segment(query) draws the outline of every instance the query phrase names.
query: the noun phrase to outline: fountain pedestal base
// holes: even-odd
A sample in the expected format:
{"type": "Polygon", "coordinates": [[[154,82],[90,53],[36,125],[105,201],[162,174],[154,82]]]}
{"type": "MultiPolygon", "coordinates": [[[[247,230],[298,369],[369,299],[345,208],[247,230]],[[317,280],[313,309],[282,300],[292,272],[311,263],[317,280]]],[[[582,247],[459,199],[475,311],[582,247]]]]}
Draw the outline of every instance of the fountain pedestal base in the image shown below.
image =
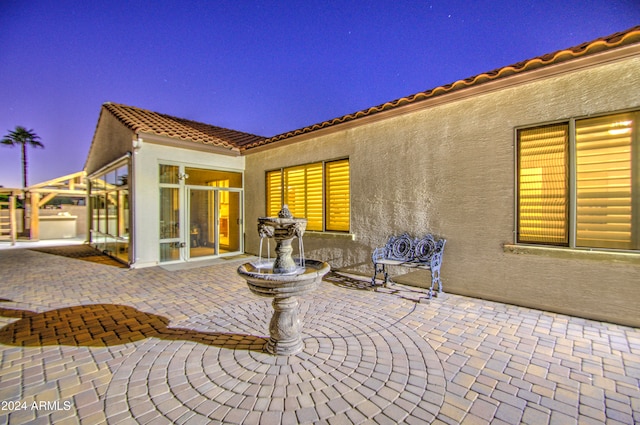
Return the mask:
{"type": "Polygon", "coordinates": [[[292,355],[301,351],[304,347],[301,336],[301,323],[298,317],[298,301],[296,296],[284,298],[274,298],[272,304],[274,313],[271,319],[269,328],[270,338],[265,346],[265,350],[271,354],[280,355],[292,355]]]}

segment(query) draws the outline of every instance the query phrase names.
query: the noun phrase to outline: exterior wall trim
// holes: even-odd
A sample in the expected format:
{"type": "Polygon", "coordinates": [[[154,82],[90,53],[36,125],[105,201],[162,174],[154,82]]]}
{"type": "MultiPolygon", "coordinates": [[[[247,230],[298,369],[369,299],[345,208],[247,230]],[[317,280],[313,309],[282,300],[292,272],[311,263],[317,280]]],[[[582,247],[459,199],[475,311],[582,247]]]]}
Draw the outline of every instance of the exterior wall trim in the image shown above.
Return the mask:
{"type": "Polygon", "coordinates": [[[589,260],[640,265],[640,252],[632,252],[608,251],[599,249],[558,247],[544,246],[505,244],[503,247],[504,252],[509,254],[524,255],[536,255],[560,259],[584,259],[589,260]]]}
{"type": "Polygon", "coordinates": [[[175,147],[186,149],[193,151],[198,151],[213,154],[232,156],[236,157],[241,155],[240,154],[239,150],[235,149],[231,150],[220,146],[206,145],[201,143],[185,140],[177,139],[165,136],[160,136],[147,133],[137,133],[138,140],[142,140],[139,149],[144,149],[144,142],[154,143],[166,146],[175,147]]]}
{"type": "Polygon", "coordinates": [[[305,232],[305,236],[308,236],[309,238],[324,239],[333,239],[348,240],[355,241],[357,236],[353,233],[342,233],[327,231],[329,232],[309,231],[305,232]]]}

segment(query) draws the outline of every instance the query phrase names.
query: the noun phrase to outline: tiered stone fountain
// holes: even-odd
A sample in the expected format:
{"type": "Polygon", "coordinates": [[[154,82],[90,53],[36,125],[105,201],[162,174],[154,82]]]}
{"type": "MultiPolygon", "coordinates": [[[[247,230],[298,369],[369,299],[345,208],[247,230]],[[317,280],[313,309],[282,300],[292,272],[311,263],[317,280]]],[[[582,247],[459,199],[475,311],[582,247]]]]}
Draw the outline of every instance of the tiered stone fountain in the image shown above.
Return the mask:
{"type": "Polygon", "coordinates": [[[305,259],[303,255],[296,261],[292,256],[292,240],[297,237],[301,244],[307,221],[305,218],[294,218],[285,204],[277,217],[262,217],[258,219],[258,231],[262,239],[273,238],[276,242],[276,257],[273,261],[260,259],[256,262],[242,264],[237,271],[246,281],[251,291],[260,296],[271,297],[274,311],[269,327],[270,338],[265,347],[266,352],[277,355],[293,355],[303,350],[304,346],[301,336],[301,324],[298,314],[298,297],[310,293],[330,270],[329,263],[305,259]]]}

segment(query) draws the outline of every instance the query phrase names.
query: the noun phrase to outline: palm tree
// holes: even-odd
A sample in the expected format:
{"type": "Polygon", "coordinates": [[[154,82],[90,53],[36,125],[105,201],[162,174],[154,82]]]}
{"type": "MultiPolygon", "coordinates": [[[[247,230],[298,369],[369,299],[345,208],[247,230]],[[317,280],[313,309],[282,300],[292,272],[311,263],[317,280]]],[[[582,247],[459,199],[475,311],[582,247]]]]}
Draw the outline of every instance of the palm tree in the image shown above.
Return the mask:
{"type": "Polygon", "coordinates": [[[27,188],[27,145],[34,147],[40,147],[44,148],[44,145],[39,141],[40,137],[32,130],[28,130],[24,127],[20,126],[16,126],[15,130],[10,132],[0,141],[0,143],[12,146],[20,145],[22,150],[23,180],[23,188],[27,188]]]}

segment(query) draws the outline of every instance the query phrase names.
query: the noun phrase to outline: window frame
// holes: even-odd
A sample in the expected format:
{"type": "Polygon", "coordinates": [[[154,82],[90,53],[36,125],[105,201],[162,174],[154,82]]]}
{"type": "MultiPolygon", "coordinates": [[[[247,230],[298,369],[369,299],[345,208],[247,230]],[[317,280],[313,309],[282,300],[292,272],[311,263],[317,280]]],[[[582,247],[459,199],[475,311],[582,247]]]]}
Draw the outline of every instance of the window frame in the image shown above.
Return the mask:
{"type": "Polygon", "coordinates": [[[95,248],[126,264],[132,264],[132,248],[133,239],[131,199],[131,173],[132,167],[130,155],[116,160],[87,177],[89,183],[88,196],[89,244],[95,248]],[[110,215],[109,205],[113,207],[110,215]],[[126,175],[126,179],[118,179],[126,175]],[[113,203],[109,203],[109,196],[113,203]],[[111,216],[115,220],[108,220],[111,216]]]}
{"type": "MultiPolygon", "coordinates": [[[[322,223],[321,230],[311,230],[307,228],[307,232],[316,233],[335,233],[346,234],[350,233],[351,229],[351,165],[349,157],[340,157],[335,159],[324,160],[286,166],[265,171],[265,210],[267,215],[270,215],[269,206],[273,202],[269,195],[272,192],[269,185],[270,181],[270,175],[273,173],[279,173],[280,187],[279,193],[280,199],[280,206],[284,204],[286,193],[284,186],[286,181],[285,176],[285,170],[311,166],[317,164],[321,164],[322,168],[322,180],[321,184],[322,196],[322,223]],[[328,206],[329,202],[329,198],[326,192],[327,188],[327,164],[335,163],[341,161],[346,161],[349,166],[349,194],[348,201],[349,205],[348,222],[349,222],[348,229],[344,230],[333,229],[327,227],[329,210],[328,206]]],[[[307,188],[305,184],[305,197],[307,188]]]]}
{"type": "Polygon", "coordinates": [[[514,139],[514,215],[513,243],[518,246],[544,247],[588,251],[603,251],[640,254],[640,208],[636,208],[632,213],[630,219],[632,239],[632,248],[610,248],[591,246],[577,246],[578,215],[577,210],[577,167],[577,123],[583,120],[610,117],[625,114],[635,114],[631,137],[631,145],[632,153],[631,157],[632,177],[631,200],[632,206],[640,206],[640,108],[630,108],[621,110],[583,116],[578,116],[557,120],[519,126],[515,127],[513,135],[514,139]],[[567,125],[568,129],[568,155],[567,166],[568,214],[567,219],[568,243],[562,244],[527,242],[520,241],[520,179],[520,140],[519,135],[522,131],[554,125],[567,125]]]}
{"type": "MultiPolygon", "coordinates": [[[[520,151],[522,142],[520,136],[524,131],[549,129],[553,127],[566,127],[566,143],[570,144],[571,126],[566,122],[557,122],[516,129],[516,180],[516,194],[515,217],[516,221],[515,242],[521,244],[526,244],[556,246],[561,246],[566,247],[570,245],[571,233],[570,229],[571,221],[571,165],[570,167],[571,150],[569,146],[564,146],[563,153],[566,157],[563,160],[565,169],[563,173],[565,178],[564,193],[565,191],[564,200],[565,204],[563,214],[566,218],[564,225],[564,240],[553,242],[549,241],[545,242],[526,241],[521,239],[521,224],[524,220],[522,219],[521,190],[521,185],[522,177],[521,173],[522,165],[522,158],[520,151]]],[[[544,182],[541,177],[540,184],[541,191],[544,182]]],[[[548,174],[541,174],[541,176],[548,176],[548,174]]]]}

